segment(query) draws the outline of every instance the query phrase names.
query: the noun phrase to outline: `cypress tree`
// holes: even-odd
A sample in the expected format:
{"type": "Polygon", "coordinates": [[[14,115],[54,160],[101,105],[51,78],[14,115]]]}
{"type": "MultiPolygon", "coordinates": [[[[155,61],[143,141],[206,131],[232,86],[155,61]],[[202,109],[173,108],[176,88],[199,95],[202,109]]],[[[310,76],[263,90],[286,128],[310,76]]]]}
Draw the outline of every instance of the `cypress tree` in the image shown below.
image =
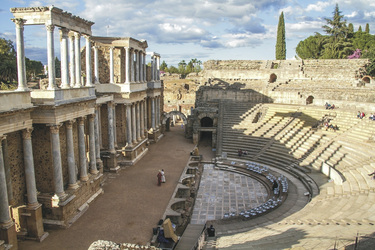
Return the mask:
{"type": "Polygon", "coordinates": [[[369,34],[370,33],[369,24],[370,23],[366,23],[365,32],[369,34]]]}
{"type": "Polygon", "coordinates": [[[361,24],[358,29],[358,32],[362,32],[362,29],[361,24]]]}
{"type": "Polygon", "coordinates": [[[279,20],[277,33],[276,52],[276,60],[285,60],[286,58],[286,49],[285,32],[285,28],[284,15],[282,11],[279,18],[279,20]]]}

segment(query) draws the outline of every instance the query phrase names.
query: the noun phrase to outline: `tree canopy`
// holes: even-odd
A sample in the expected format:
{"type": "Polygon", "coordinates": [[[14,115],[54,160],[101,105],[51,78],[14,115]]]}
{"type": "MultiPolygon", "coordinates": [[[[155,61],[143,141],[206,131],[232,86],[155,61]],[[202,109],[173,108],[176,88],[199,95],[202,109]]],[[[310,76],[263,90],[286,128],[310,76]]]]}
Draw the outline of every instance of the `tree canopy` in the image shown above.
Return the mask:
{"type": "Polygon", "coordinates": [[[201,71],[202,69],[201,67],[202,63],[201,61],[195,58],[193,59],[191,59],[187,64],[185,60],[181,60],[178,64],[178,68],[172,65],[173,66],[168,67],[167,63],[164,61],[162,62],[160,66],[160,70],[165,72],[172,73],[181,74],[184,78],[187,74],[195,72],[197,73],[201,71]]]}
{"type": "Polygon", "coordinates": [[[286,49],[285,32],[285,28],[284,15],[282,11],[279,18],[277,34],[276,51],[276,60],[285,60],[286,58],[286,49]]]}

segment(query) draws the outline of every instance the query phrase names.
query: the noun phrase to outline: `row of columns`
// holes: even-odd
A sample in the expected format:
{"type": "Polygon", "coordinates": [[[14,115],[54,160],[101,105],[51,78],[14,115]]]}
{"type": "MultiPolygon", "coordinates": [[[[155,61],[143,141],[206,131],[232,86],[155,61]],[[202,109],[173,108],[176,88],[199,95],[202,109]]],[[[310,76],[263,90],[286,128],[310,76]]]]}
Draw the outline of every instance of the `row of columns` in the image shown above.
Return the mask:
{"type": "MultiPolygon", "coordinates": [[[[125,51],[125,83],[127,84],[133,82],[146,82],[146,53],[141,50],[137,50],[128,47],[124,47],[125,51]]],[[[110,47],[110,83],[115,83],[114,76],[114,51],[115,47],[110,47]]],[[[98,63],[95,61],[94,66],[96,71],[98,67],[98,63]]],[[[95,74],[95,78],[98,78],[99,76],[95,74]]],[[[95,48],[97,51],[97,46],[95,48]]]]}
{"type": "Polygon", "coordinates": [[[145,135],[147,131],[147,108],[145,100],[129,104],[126,105],[126,116],[127,138],[126,136],[128,146],[131,147],[138,142],[142,140],[146,137],[145,135]]]}
{"type": "MultiPolygon", "coordinates": [[[[72,87],[79,88],[83,86],[81,75],[81,51],[80,44],[81,34],[75,31],[71,31],[66,28],[60,28],[61,69],[61,88],[70,88],[72,87]],[[68,39],[69,41],[69,47],[68,44],[68,39]],[[70,68],[69,65],[69,60],[70,62],[70,68]]],[[[23,91],[28,90],[27,84],[24,45],[24,37],[23,33],[25,20],[19,18],[11,20],[16,24],[17,63],[18,73],[18,90],[23,91]]],[[[47,46],[48,68],[48,75],[49,81],[47,89],[52,90],[56,89],[55,64],[54,39],[54,33],[55,25],[46,25],[47,35],[47,46]]],[[[86,82],[85,86],[93,86],[91,67],[86,67],[86,82]]],[[[91,65],[91,49],[86,49],[86,65],[91,65]]],[[[91,48],[91,41],[89,35],[83,35],[86,39],[86,48],[91,48]]]]}
{"type": "MultiPolygon", "coordinates": [[[[97,152],[98,149],[96,144],[97,140],[95,135],[98,133],[95,130],[95,114],[88,115],[88,124],[89,132],[88,136],[89,156],[89,166],[87,166],[85,135],[85,117],[81,117],[77,119],[78,135],[79,177],[80,181],[85,182],[89,179],[88,174],[88,170],[89,168],[89,173],[94,175],[98,174],[97,161],[100,160],[100,152],[97,152]]],[[[63,200],[67,196],[64,190],[62,171],[62,161],[60,149],[60,141],[59,132],[61,125],[62,124],[52,125],[50,127],[52,150],[54,192],[63,200]]],[[[65,122],[66,132],[67,164],[68,166],[68,189],[74,189],[78,188],[77,180],[77,176],[75,164],[73,133],[73,123],[77,121],[74,119],[65,122]]]]}
{"type": "Polygon", "coordinates": [[[161,98],[162,97],[159,96],[151,98],[151,128],[152,126],[153,130],[157,130],[161,125],[160,114],[161,116],[160,110],[161,98]]]}
{"type": "Polygon", "coordinates": [[[152,53],[151,56],[151,81],[159,81],[160,79],[160,55],[155,53],[152,53]]]}
{"type": "MultiPolygon", "coordinates": [[[[10,167],[7,162],[8,155],[7,150],[7,144],[6,135],[1,135],[0,138],[0,205],[0,227],[6,227],[13,224],[12,218],[11,218],[9,210],[9,205],[12,199],[12,195],[10,173],[10,167]]],[[[34,208],[40,206],[37,199],[37,193],[35,176],[35,172],[32,148],[31,136],[32,128],[29,128],[22,131],[23,145],[23,154],[24,160],[25,172],[27,195],[27,208],[34,208]]]]}

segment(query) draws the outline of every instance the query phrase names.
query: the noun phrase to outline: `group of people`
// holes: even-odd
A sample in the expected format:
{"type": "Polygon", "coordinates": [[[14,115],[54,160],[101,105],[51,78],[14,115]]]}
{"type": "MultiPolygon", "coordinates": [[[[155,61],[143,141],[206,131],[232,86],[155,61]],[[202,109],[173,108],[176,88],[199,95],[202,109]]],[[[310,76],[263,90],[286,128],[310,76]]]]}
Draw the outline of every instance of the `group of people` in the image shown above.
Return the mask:
{"type": "Polygon", "coordinates": [[[373,114],[372,113],[369,117],[369,120],[371,120],[375,121],[375,115],[373,114]]]}
{"type": "Polygon", "coordinates": [[[365,117],[365,113],[360,111],[358,111],[357,114],[357,118],[362,119],[365,117]]]}
{"type": "Polygon", "coordinates": [[[243,155],[247,155],[248,154],[246,150],[239,149],[238,152],[238,156],[241,157],[243,155]]]}
{"type": "Polygon", "coordinates": [[[158,174],[157,174],[158,186],[161,186],[161,183],[165,183],[166,181],[164,170],[162,169],[163,170],[159,170],[158,174]]]}
{"type": "Polygon", "coordinates": [[[330,122],[326,122],[325,121],[324,126],[326,130],[331,129],[334,131],[340,130],[339,129],[338,125],[333,125],[328,123],[330,122]]]}
{"type": "Polygon", "coordinates": [[[327,102],[326,101],[325,108],[328,109],[335,109],[335,105],[333,103],[332,105],[327,102]]]}

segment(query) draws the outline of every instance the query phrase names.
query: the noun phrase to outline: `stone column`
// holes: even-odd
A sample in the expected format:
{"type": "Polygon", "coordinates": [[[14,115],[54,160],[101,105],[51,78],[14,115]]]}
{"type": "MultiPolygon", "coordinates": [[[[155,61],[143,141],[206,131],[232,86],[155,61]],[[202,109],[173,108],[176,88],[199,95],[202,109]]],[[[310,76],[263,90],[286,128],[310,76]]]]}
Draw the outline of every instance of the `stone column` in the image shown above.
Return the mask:
{"type": "Polygon", "coordinates": [[[67,155],[68,175],[69,175],[68,188],[71,189],[76,189],[79,187],[77,183],[76,165],[75,160],[74,150],[73,131],[73,126],[74,120],[71,120],[66,122],[66,137],[67,155]]]}
{"type": "Polygon", "coordinates": [[[125,54],[125,83],[130,83],[130,49],[128,47],[124,47],[126,53],[125,54]]]}
{"type": "Polygon", "coordinates": [[[68,52],[68,36],[69,30],[65,28],[60,28],[60,35],[61,39],[60,43],[61,57],[61,88],[68,88],[70,87],[69,80],[69,71],[68,52]]]}
{"type": "Polygon", "coordinates": [[[145,132],[146,136],[148,136],[148,107],[149,109],[148,105],[148,101],[146,97],[144,104],[144,116],[145,132]]]}
{"type": "Polygon", "coordinates": [[[135,61],[135,82],[139,82],[139,55],[137,50],[134,51],[135,61]]]}
{"type": "Polygon", "coordinates": [[[144,118],[144,101],[143,99],[140,103],[140,134],[142,139],[146,138],[145,137],[145,133],[144,118]]]}
{"type": "Polygon", "coordinates": [[[136,125],[136,114],[135,103],[133,103],[132,106],[132,131],[133,139],[133,143],[136,143],[137,141],[136,125]]]}
{"type": "Polygon", "coordinates": [[[74,34],[75,33],[71,32],[69,34],[69,43],[70,51],[69,49],[70,63],[70,85],[71,87],[75,86],[76,83],[75,78],[76,73],[75,72],[75,67],[76,69],[75,62],[75,51],[74,34]]]}
{"type": "Polygon", "coordinates": [[[94,83],[96,84],[100,84],[99,77],[99,63],[98,50],[98,46],[94,46],[94,83]]]}
{"type": "Polygon", "coordinates": [[[133,79],[135,79],[134,74],[134,51],[132,48],[130,51],[130,58],[129,62],[130,70],[130,81],[132,82],[136,81],[133,79]]]}
{"type": "MultiPolygon", "coordinates": [[[[4,224],[11,224],[12,222],[9,211],[9,207],[7,191],[6,179],[4,163],[4,160],[1,142],[0,147],[0,227],[4,224]]],[[[5,136],[0,136],[0,141],[3,141],[5,138],[5,136]]]]}
{"type": "Polygon", "coordinates": [[[87,167],[87,163],[86,152],[84,126],[85,119],[84,117],[80,117],[79,119],[78,117],[78,135],[79,153],[80,173],[80,179],[82,182],[86,182],[88,180],[87,167]]]}
{"type": "Polygon", "coordinates": [[[66,195],[64,191],[63,181],[62,168],[61,155],[60,148],[59,129],[61,125],[51,125],[50,128],[51,137],[52,149],[53,169],[54,187],[55,193],[59,196],[60,200],[66,199],[66,195]]]}
{"type": "Polygon", "coordinates": [[[108,150],[111,152],[115,152],[114,134],[114,128],[113,111],[113,102],[109,102],[107,103],[108,113],[108,150]]]}
{"type": "Polygon", "coordinates": [[[143,63],[144,75],[144,81],[146,82],[147,81],[147,77],[146,70],[147,72],[146,65],[146,52],[144,52],[143,55],[143,61],[144,65],[143,63]]]}
{"type": "Polygon", "coordinates": [[[76,88],[80,88],[82,86],[81,75],[81,63],[80,46],[80,42],[81,34],[79,33],[74,33],[75,41],[75,82],[76,80],[75,85],[76,88]]]}
{"type": "Polygon", "coordinates": [[[113,85],[114,81],[114,58],[113,54],[114,50],[114,47],[110,47],[110,83],[112,83],[113,85]]]}
{"type": "Polygon", "coordinates": [[[117,104],[115,103],[113,103],[113,126],[114,142],[115,148],[117,148],[118,147],[117,142],[117,129],[116,114],[116,108],[117,104]]]}
{"type": "Polygon", "coordinates": [[[91,43],[90,36],[86,35],[85,34],[86,44],[86,86],[91,87],[93,86],[92,76],[91,59],[91,43]]]}
{"type": "Polygon", "coordinates": [[[151,66],[151,79],[150,80],[151,82],[154,81],[154,67],[155,69],[154,61],[154,57],[155,56],[151,55],[151,62],[150,60],[151,66]]]}
{"type": "Polygon", "coordinates": [[[139,65],[139,82],[143,82],[143,60],[142,51],[140,51],[142,50],[138,51],[139,65]]]}
{"type": "Polygon", "coordinates": [[[138,102],[134,105],[136,105],[136,131],[137,141],[140,141],[141,139],[140,130],[141,132],[140,125],[140,102],[138,102]]]}
{"type": "Polygon", "coordinates": [[[17,249],[18,247],[16,230],[15,229],[15,225],[10,216],[9,209],[8,197],[7,192],[6,177],[4,165],[3,153],[2,148],[2,140],[5,139],[5,136],[0,136],[0,239],[5,241],[6,244],[10,244],[13,248],[17,249]]]}
{"type": "Polygon", "coordinates": [[[160,112],[160,108],[159,97],[156,97],[155,100],[155,104],[156,106],[155,111],[156,115],[155,120],[155,125],[157,129],[159,128],[160,112]]]}
{"type": "Polygon", "coordinates": [[[47,90],[52,90],[56,89],[55,69],[55,63],[54,44],[54,30],[55,26],[53,25],[46,25],[47,33],[47,45],[48,69],[48,77],[49,81],[47,90]]]}
{"type": "Polygon", "coordinates": [[[17,18],[18,19],[12,19],[16,26],[16,36],[17,56],[17,61],[18,81],[18,86],[17,90],[20,91],[28,91],[26,73],[25,59],[24,42],[24,26],[25,20],[17,18]]]}
{"type": "Polygon", "coordinates": [[[160,56],[157,56],[156,59],[156,80],[160,80],[160,56]]]}
{"type": "Polygon", "coordinates": [[[32,147],[31,136],[32,128],[28,128],[28,129],[22,131],[23,143],[23,147],[24,161],[25,171],[26,187],[27,191],[28,207],[34,207],[39,206],[39,204],[37,198],[37,194],[35,177],[35,173],[33,156],[32,147]]]}
{"type": "Polygon", "coordinates": [[[127,104],[126,107],[126,122],[127,138],[127,143],[129,147],[132,147],[132,131],[131,126],[132,128],[131,112],[131,104],[127,104]]]}
{"type": "Polygon", "coordinates": [[[5,172],[6,181],[7,187],[8,201],[11,206],[14,201],[13,199],[12,182],[11,173],[9,161],[8,146],[7,140],[5,136],[2,142],[3,157],[5,172]]]}
{"type": "Polygon", "coordinates": [[[99,170],[103,168],[103,163],[100,157],[100,135],[101,137],[99,122],[99,112],[100,106],[97,106],[95,109],[95,118],[94,122],[95,136],[95,144],[96,162],[99,170]]]}
{"type": "Polygon", "coordinates": [[[151,98],[151,126],[153,129],[154,130],[156,129],[155,122],[155,115],[156,117],[155,110],[155,98],[151,98]]]}
{"type": "Polygon", "coordinates": [[[89,150],[90,168],[90,173],[94,175],[96,175],[99,171],[97,170],[96,161],[96,154],[95,149],[96,151],[95,140],[95,126],[94,122],[95,118],[95,114],[91,114],[93,115],[89,115],[89,150]]]}

